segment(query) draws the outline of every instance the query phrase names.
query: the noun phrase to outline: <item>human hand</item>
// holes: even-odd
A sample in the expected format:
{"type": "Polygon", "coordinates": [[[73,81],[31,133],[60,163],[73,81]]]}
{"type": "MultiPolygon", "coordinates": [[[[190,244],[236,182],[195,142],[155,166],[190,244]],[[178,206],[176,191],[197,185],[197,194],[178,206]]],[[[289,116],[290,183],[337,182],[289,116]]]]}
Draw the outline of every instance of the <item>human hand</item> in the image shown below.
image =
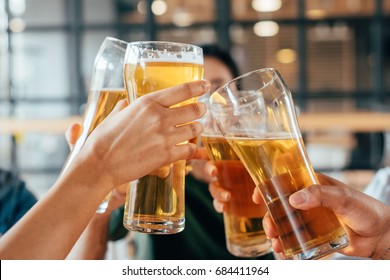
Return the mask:
{"type": "Polygon", "coordinates": [[[223,213],[227,206],[226,206],[229,201],[231,197],[231,193],[227,190],[221,187],[217,180],[218,171],[217,167],[210,161],[207,155],[206,149],[204,147],[198,148],[197,153],[193,155],[189,161],[191,168],[191,172],[194,177],[199,180],[209,183],[209,191],[213,199],[213,205],[215,209],[219,213],[223,213]]]}
{"type": "Polygon", "coordinates": [[[206,148],[202,147],[198,147],[197,152],[187,160],[187,168],[189,168],[189,172],[191,173],[193,177],[200,181],[202,181],[206,183],[210,183],[216,180],[217,170],[217,169],[214,164],[210,161],[208,156],[207,153],[206,148]]]}
{"type": "Polygon", "coordinates": [[[180,159],[184,159],[196,153],[196,145],[191,143],[185,144],[178,144],[193,138],[200,134],[202,127],[200,123],[192,121],[203,116],[206,110],[204,103],[196,103],[170,109],[170,106],[194,97],[200,96],[208,91],[209,83],[205,81],[197,81],[180,85],[148,94],[138,99],[128,106],[123,101],[119,102],[113,111],[91,134],[77,159],[79,163],[73,164],[72,169],[78,168],[82,165],[84,177],[90,175],[89,178],[83,178],[83,182],[89,180],[103,182],[111,189],[115,186],[137,179],[160,167],[180,159]]]}
{"type": "MultiPolygon", "coordinates": [[[[306,210],[318,207],[326,207],[332,209],[343,224],[350,239],[350,245],[338,252],[346,255],[377,259],[382,258],[390,258],[390,208],[377,200],[354,189],[332,178],[322,174],[316,174],[321,185],[312,186],[304,189],[293,194],[289,197],[289,202],[295,209],[306,210]]],[[[278,235],[278,230],[268,212],[263,219],[263,226],[266,234],[272,241],[274,252],[278,253],[282,253],[282,245],[278,235]]],[[[256,188],[253,197],[254,203],[261,203],[262,199],[259,192],[256,188]]]]}

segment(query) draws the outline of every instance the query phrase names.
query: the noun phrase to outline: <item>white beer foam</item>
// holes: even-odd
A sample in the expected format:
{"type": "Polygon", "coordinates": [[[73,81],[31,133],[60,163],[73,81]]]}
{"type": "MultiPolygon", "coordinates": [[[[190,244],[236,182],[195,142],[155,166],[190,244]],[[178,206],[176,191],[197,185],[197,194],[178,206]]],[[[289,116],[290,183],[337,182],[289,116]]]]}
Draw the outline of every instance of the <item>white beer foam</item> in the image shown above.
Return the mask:
{"type": "Polygon", "coordinates": [[[148,62],[165,62],[184,63],[188,63],[199,64],[203,65],[203,57],[195,54],[191,52],[171,53],[166,52],[168,51],[161,52],[157,52],[157,51],[154,53],[150,53],[149,52],[148,57],[144,57],[142,58],[143,62],[147,63],[148,62]]]}

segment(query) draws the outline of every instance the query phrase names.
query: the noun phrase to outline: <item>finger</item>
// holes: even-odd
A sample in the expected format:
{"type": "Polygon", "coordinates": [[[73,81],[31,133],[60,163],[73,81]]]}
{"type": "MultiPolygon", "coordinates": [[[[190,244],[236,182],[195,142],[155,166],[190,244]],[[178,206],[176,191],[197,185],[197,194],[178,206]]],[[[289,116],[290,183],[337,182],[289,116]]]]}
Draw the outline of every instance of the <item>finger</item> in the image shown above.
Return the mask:
{"type": "Polygon", "coordinates": [[[268,238],[272,239],[277,237],[278,235],[275,224],[272,219],[268,212],[267,212],[263,218],[262,224],[263,222],[263,227],[264,231],[268,238]]]}
{"type": "Polygon", "coordinates": [[[191,159],[200,159],[209,160],[209,157],[208,157],[206,148],[202,147],[198,147],[197,153],[192,156],[191,159]]]}
{"type": "Polygon", "coordinates": [[[179,125],[187,123],[197,119],[200,119],[206,112],[206,105],[203,103],[193,103],[179,107],[173,108],[168,109],[170,110],[169,114],[167,114],[165,121],[174,125],[179,125]]]}
{"type": "Polygon", "coordinates": [[[114,210],[118,208],[124,204],[126,200],[126,194],[118,191],[118,188],[112,190],[109,200],[108,209],[107,207],[106,213],[109,213],[114,210]]]}
{"type": "Polygon", "coordinates": [[[182,144],[172,147],[171,154],[168,160],[170,162],[166,162],[166,164],[168,164],[174,162],[178,160],[182,160],[186,159],[196,153],[197,147],[195,144],[191,143],[185,143],[187,144],[182,144]]]}
{"type": "MultiPolygon", "coordinates": [[[[118,101],[113,109],[108,115],[106,118],[107,119],[111,118],[114,115],[121,111],[129,105],[129,104],[127,99],[123,99],[118,101]]],[[[105,119],[104,122],[106,122],[105,119]]]]}
{"type": "Polygon", "coordinates": [[[125,202],[126,194],[126,193],[121,192],[121,191],[116,188],[117,189],[113,189],[111,193],[110,199],[113,199],[118,200],[122,202],[125,202]]]}
{"type": "Polygon", "coordinates": [[[317,207],[325,207],[329,208],[335,212],[335,214],[341,216],[344,222],[352,223],[362,219],[367,216],[367,219],[369,219],[370,214],[376,204],[374,199],[362,193],[352,189],[335,186],[328,186],[316,185],[304,189],[291,195],[289,199],[290,204],[295,208],[306,210],[317,207]]]}
{"type": "Polygon", "coordinates": [[[163,106],[168,108],[169,107],[192,98],[200,96],[208,91],[210,87],[210,83],[206,79],[197,81],[186,83],[176,86],[162,90],[151,93],[147,95],[150,99],[151,98],[163,106]]]}
{"type": "Polygon", "coordinates": [[[221,202],[227,202],[229,201],[231,197],[231,193],[228,191],[220,187],[218,182],[211,182],[209,185],[209,191],[214,199],[218,200],[221,202]]]}
{"type": "Polygon", "coordinates": [[[225,207],[224,203],[221,202],[215,199],[213,201],[213,205],[215,209],[218,213],[223,213],[225,209],[225,207]]]}
{"type": "Polygon", "coordinates": [[[122,110],[128,106],[129,104],[127,100],[125,99],[121,99],[123,100],[118,101],[116,105],[110,114],[114,114],[122,110]]]}
{"type": "Polygon", "coordinates": [[[117,193],[126,195],[127,191],[129,187],[129,184],[127,183],[125,184],[123,184],[115,188],[114,191],[117,193]]]}
{"type": "Polygon", "coordinates": [[[197,122],[193,122],[177,127],[172,127],[172,133],[170,133],[168,142],[171,143],[175,144],[184,142],[197,136],[201,133],[203,129],[203,125],[201,123],[197,122]]]}
{"type": "Polygon", "coordinates": [[[254,193],[253,191],[252,200],[255,202],[253,203],[259,204],[263,204],[264,202],[259,190],[257,189],[259,188],[254,188],[254,193]]]}
{"type": "Polygon", "coordinates": [[[115,115],[121,111],[129,105],[128,101],[125,99],[123,99],[118,101],[114,108],[103,121],[103,123],[106,123],[108,118],[109,119],[110,119],[115,115]]]}
{"type": "Polygon", "coordinates": [[[217,174],[218,176],[218,171],[216,166],[210,161],[207,161],[204,166],[204,170],[205,174],[211,178],[215,178],[216,179],[217,174]]]}
{"type": "Polygon", "coordinates": [[[71,150],[73,149],[73,147],[77,141],[78,138],[81,132],[81,125],[77,123],[70,125],[70,127],[66,130],[65,135],[66,140],[71,150]]]}
{"type": "Polygon", "coordinates": [[[272,239],[271,239],[273,251],[276,253],[280,253],[282,258],[285,259],[285,258],[282,247],[281,242],[279,238],[274,238],[272,239]]]}

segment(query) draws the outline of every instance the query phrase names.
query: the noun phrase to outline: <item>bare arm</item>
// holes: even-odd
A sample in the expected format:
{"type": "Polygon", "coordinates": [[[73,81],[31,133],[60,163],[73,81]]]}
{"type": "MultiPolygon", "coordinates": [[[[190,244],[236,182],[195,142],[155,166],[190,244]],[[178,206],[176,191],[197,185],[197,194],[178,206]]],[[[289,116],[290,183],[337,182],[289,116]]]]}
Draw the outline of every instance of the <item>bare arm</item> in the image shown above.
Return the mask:
{"type": "Polygon", "coordinates": [[[110,212],[106,212],[101,214],[95,214],[94,216],[76,243],[67,257],[67,259],[93,260],[104,259],[107,248],[108,236],[108,229],[110,218],[110,212]]]}
{"type": "Polygon", "coordinates": [[[67,257],[67,259],[78,259],[91,260],[104,259],[107,248],[108,236],[108,232],[110,217],[111,212],[121,206],[125,203],[126,193],[129,184],[125,184],[118,187],[114,190],[112,192],[108,202],[108,208],[103,214],[95,213],[93,217],[84,231],[73,247],[71,251],[67,257]]]}
{"type": "Polygon", "coordinates": [[[72,177],[67,174],[58,181],[46,196],[42,199],[12,228],[0,239],[0,255],[1,259],[64,259],[89,221],[98,205],[100,200],[104,197],[106,191],[109,190],[109,186],[96,184],[96,183],[76,176],[72,177]],[[80,200],[80,197],[88,199],[80,200]]]}
{"type": "Polygon", "coordinates": [[[93,216],[102,199],[115,187],[139,178],[160,167],[180,159],[185,159],[196,152],[196,145],[190,144],[176,145],[199,135],[202,128],[200,124],[192,121],[201,117],[205,112],[205,104],[194,104],[176,108],[169,107],[190,98],[198,96],[208,91],[209,83],[202,81],[197,81],[156,92],[140,98],[129,106],[123,109],[126,105],[121,101],[117,107],[96,129],[91,135],[84,147],[67,170],[59,179],[45,197],[38,202],[19,222],[0,239],[0,259],[64,259],[67,255],[93,216]]]}

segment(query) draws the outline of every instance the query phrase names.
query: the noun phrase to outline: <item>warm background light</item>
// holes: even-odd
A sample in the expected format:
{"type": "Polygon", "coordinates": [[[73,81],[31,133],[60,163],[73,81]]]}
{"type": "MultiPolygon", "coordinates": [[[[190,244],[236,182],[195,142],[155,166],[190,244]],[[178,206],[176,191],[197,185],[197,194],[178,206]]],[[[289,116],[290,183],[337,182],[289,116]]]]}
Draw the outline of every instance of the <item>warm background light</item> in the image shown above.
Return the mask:
{"type": "Polygon", "coordinates": [[[278,51],[277,50],[276,57],[277,61],[284,64],[292,63],[296,61],[297,55],[295,50],[291,49],[282,49],[278,51]]]}
{"type": "Polygon", "coordinates": [[[272,21],[259,21],[261,22],[257,22],[254,26],[254,32],[257,36],[262,37],[268,37],[275,36],[279,31],[279,26],[276,22],[272,21]]]}
{"type": "Polygon", "coordinates": [[[189,26],[193,23],[192,14],[186,11],[177,9],[179,10],[173,14],[172,20],[175,25],[181,27],[185,27],[189,26]]]}
{"type": "Polygon", "coordinates": [[[14,18],[10,20],[9,25],[9,29],[13,32],[23,32],[25,30],[26,26],[26,24],[24,20],[20,18],[14,18]]]}
{"type": "Polygon", "coordinates": [[[321,9],[310,9],[312,10],[308,10],[306,14],[308,18],[313,19],[321,19],[326,17],[327,16],[327,12],[325,10],[321,9]]]}
{"type": "Polygon", "coordinates": [[[140,1],[137,5],[137,9],[140,14],[146,15],[147,11],[147,5],[146,0],[144,0],[140,1]]]}
{"type": "Polygon", "coordinates": [[[277,11],[281,8],[282,4],[282,1],[280,0],[253,0],[252,3],[252,7],[255,11],[260,12],[273,12],[277,11]]]}
{"type": "Polygon", "coordinates": [[[151,6],[152,11],[155,15],[160,16],[166,13],[167,9],[167,3],[165,1],[161,0],[154,0],[151,6]]]}

